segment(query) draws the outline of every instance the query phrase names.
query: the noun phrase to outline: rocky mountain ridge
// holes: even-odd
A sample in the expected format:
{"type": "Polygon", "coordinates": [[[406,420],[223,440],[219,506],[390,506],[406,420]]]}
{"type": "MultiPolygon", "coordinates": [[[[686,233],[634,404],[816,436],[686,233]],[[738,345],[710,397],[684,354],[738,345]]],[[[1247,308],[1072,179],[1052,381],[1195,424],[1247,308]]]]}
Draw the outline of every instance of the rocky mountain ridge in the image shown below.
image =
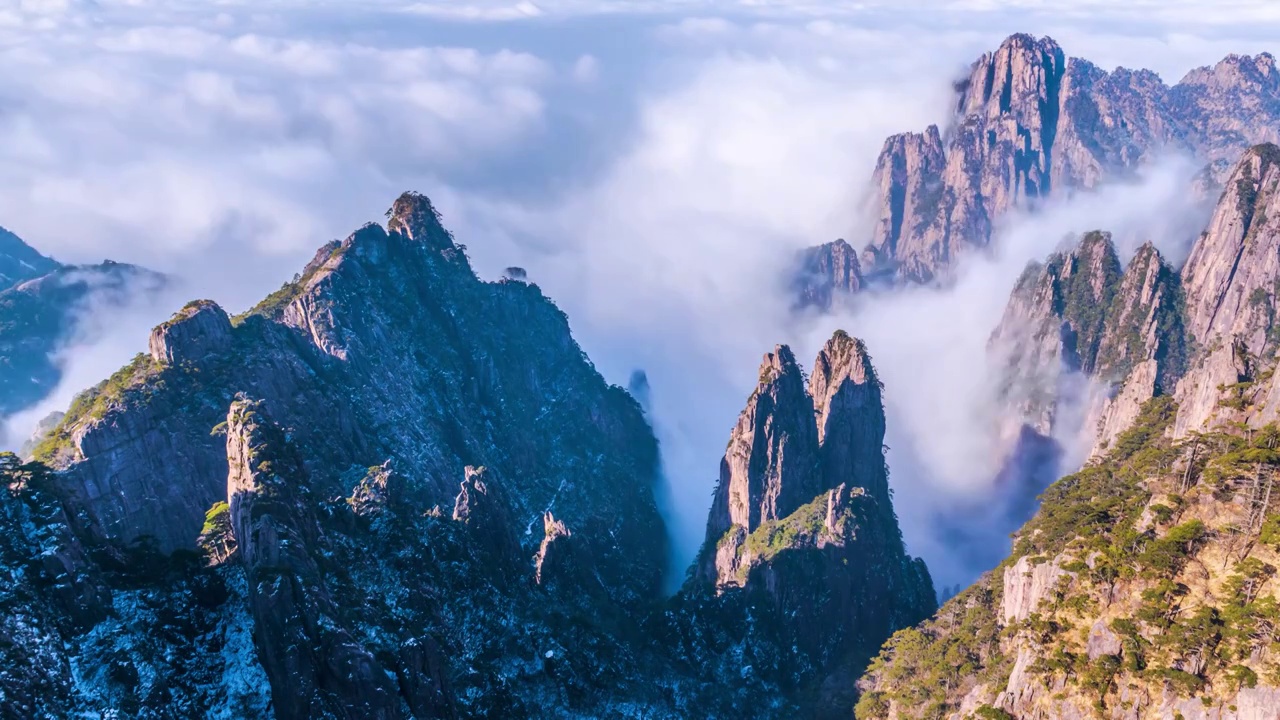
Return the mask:
{"type": "Polygon", "coordinates": [[[7,229],[0,228],[0,290],[8,289],[22,282],[46,275],[61,267],[60,263],[44,255],[7,229]]]}
{"type": "Polygon", "coordinates": [[[573,340],[565,317],[535,286],[513,278],[482,282],[426,197],[406,192],[391,208],[386,227],[371,224],[321,249],[300,275],[246,314],[232,318],[210,301],[194,301],[152,331],[149,351],[76,401],[26,464],[4,455],[6,545],[0,563],[16,583],[0,625],[7,668],[32,668],[0,674],[0,708],[24,716],[114,713],[135,717],[418,717],[769,717],[799,711],[818,716],[847,716],[859,671],[889,633],[925,617],[935,605],[924,564],[906,555],[892,508],[882,446],[885,422],[879,384],[863,344],[839,332],[820,356],[807,383],[793,358],[758,389],[745,413],[766,428],[787,428],[774,451],[807,441],[807,458],[744,459],[749,476],[768,464],[771,486],[734,509],[751,525],[740,578],[726,584],[695,574],[675,597],[661,597],[668,539],[654,497],[659,449],[639,405],[623,389],[606,384],[573,340]]]}
{"type": "MultiPolygon", "coordinates": [[[[1272,55],[1228,56],[1214,66],[1192,70],[1175,85],[1167,85],[1153,71],[1118,68],[1108,73],[1085,59],[1068,57],[1054,40],[1017,33],[975,61],[956,83],[952,117],[945,126],[894,135],[886,140],[871,177],[867,207],[872,224],[855,245],[863,248],[855,291],[871,283],[946,282],[958,259],[971,249],[987,247],[1002,219],[1015,209],[1033,210],[1047,198],[1092,190],[1107,181],[1125,179],[1164,153],[1183,153],[1204,164],[1201,195],[1215,195],[1241,152],[1252,145],[1280,141],[1280,72],[1272,55]]],[[[811,286],[845,288],[848,264],[819,266],[827,275],[823,281],[812,280],[813,263],[803,263],[796,295],[803,306],[811,286]]],[[[811,258],[831,253],[827,245],[809,250],[811,258]]]]}

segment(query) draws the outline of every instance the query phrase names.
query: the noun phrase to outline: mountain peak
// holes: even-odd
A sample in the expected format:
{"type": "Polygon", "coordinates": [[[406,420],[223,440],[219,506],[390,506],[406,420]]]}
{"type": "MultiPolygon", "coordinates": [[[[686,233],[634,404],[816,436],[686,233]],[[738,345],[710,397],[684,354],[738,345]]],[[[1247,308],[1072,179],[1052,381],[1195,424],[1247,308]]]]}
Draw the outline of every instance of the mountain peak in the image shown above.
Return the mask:
{"type": "Polygon", "coordinates": [[[424,243],[439,249],[446,249],[454,246],[453,237],[442,225],[440,214],[427,196],[415,191],[406,191],[399,196],[387,212],[388,221],[387,228],[389,232],[398,232],[413,240],[424,243]]]}
{"type": "Polygon", "coordinates": [[[881,452],[886,430],[881,385],[863,341],[838,329],[815,359],[809,390],[814,403],[825,487],[833,487],[842,484],[863,489],[878,501],[881,510],[891,510],[887,476],[881,452]]]}
{"type": "Polygon", "coordinates": [[[60,263],[42,254],[9,230],[0,227],[0,291],[26,280],[47,274],[61,267],[60,263]]]}
{"type": "Polygon", "coordinates": [[[210,300],[197,300],[189,303],[167,321],[155,327],[150,334],[149,349],[153,360],[158,363],[173,364],[196,360],[226,351],[230,346],[232,338],[232,328],[229,316],[218,304],[210,300]]]}
{"type": "MultiPolygon", "coordinates": [[[[1038,39],[1028,34],[1013,34],[994,51],[985,54],[973,64],[968,81],[961,84],[962,92],[957,105],[960,117],[977,116],[991,118],[1011,114],[1037,133],[1049,122],[1041,118],[1046,106],[1057,105],[1060,82],[1065,68],[1065,56],[1057,43],[1048,37],[1038,39]]],[[[1053,139],[1045,141],[1036,136],[1033,147],[1043,144],[1046,152],[1053,139]]]]}

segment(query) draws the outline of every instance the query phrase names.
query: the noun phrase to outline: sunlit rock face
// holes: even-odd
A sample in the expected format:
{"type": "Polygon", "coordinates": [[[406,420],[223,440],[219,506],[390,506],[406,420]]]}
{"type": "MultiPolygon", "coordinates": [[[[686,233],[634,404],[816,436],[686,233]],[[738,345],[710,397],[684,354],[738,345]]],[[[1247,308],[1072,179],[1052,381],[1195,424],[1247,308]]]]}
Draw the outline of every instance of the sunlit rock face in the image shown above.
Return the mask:
{"type": "MultiPolygon", "coordinates": [[[[858,272],[864,277],[902,282],[945,282],[961,257],[972,248],[988,246],[999,223],[1011,210],[1033,208],[1045,199],[1088,190],[1110,180],[1123,180],[1163,153],[1186,153],[1204,165],[1200,194],[1211,199],[1226,180],[1240,153],[1252,145],[1280,140],[1280,74],[1272,55],[1229,56],[1214,66],[1195,69],[1172,87],[1151,71],[1118,68],[1108,73],[1085,59],[1068,57],[1054,40],[1017,33],[975,61],[955,86],[953,114],[947,125],[888,137],[871,176],[870,227],[860,228],[854,247],[865,247],[858,272]]],[[[827,284],[840,288],[841,265],[827,266],[827,284]]],[[[804,300],[811,282],[796,293],[804,300]]]]}
{"type": "Polygon", "coordinates": [[[787,658],[771,675],[800,686],[805,708],[819,716],[837,716],[852,703],[853,682],[875,647],[897,629],[925,617],[936,604],[932,582],[922,562],[907,555],[892,505],[884,454],[885,419],[880,383],[863,342],[837,331],[815,359],[808,384],[789,347],[779,346],[763,358],[756,387],[730,436],[708,522],[707,539],[698,561],[697,574],[683,592],[693,617],[749,613],[756,623],[750,635],[732,635],[733,641],[755,653],[767,647],[787,658]]]}

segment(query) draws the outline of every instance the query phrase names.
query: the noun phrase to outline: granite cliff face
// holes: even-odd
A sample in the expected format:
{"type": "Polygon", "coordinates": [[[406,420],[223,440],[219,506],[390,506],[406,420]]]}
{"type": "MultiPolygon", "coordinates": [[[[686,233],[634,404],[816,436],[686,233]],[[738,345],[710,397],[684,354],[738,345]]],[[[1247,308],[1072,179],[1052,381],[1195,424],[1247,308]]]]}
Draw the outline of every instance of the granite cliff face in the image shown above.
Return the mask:
{"type": "Polygon", "coordinates": [[[999,402],[1007,409],[1005,437],[1015,437],[1023,426],[1046,438],[1057,436],[1061,402],[1079,402],[1087,379],[1100,394],[1085,398],[1086,431],[1093,441],[1105,447],[1136,413],[1137,408],[1154,394],[1171,392],[1187,366],[1189,341],[1184,328],[1181,285],[1177,274],[1151,243],[1143,245],[1123,270],[1109,234],[1091,231],[1070,251],[1054,254],[1044,263],[1032,263],[1017,283],[1003,317],[988,345],[1004,379],[999,402]]]}
{"type": "MultiPolygon", "coordinates": [[[[707,539],[686,595],[696,617],[749,613],[751,632],[725,630],[740,651],[757,655],[763,645],[776,657],[754,671],[787,687],[798,686],[798,702],[809,716],[846,717],[854,699],[854,682],[880,638],[927,615],[935,606],[933,585],[922,562],[906,554],[891,503],[883,447],[885,420],[880,385],[863,342],[838,331],[816,358],[808,387],[790,349],[782,345],[764,357],[757,387],[730,438],[708,523],[707,539]]],[[[723,620],[701,620],[704,625],[716,625],[723,620]]]]}
{"type": "Polygon", "coordinates": [[[866,257],[873,268],[890,270],[903,279],[926,282],[951,264],[966,245],[984,244],[990,237],[994,221],[1009,208],[1047,194],[1052,188],[1051,153],[1057,129],[1061,83],[1065,62],[1061,49],[1052,41],[1017,35],[1008,39],[996,52],[986,54],[974,64],[968,77],[957,84],[956,116],[944,139],[938,128],[932,126],[922,134],[905,134],[887,140],[873,175],[878,217],[866,257]]]}
{"type": "Polygon", "coordinates": [[[807,381],[785,346],[773,352],[726,454],[723,488],[707,524],[744,540],[733,577],[695,573],[674,598],[661,597],[668,542],[652,489],[658,475],[656,442],[635,399],[601,379],[571,337],[565,317],[534,286],[508,276],[500,282],[481,282],[425,197],[407,193],[392,206],[386,228],[373,224],[322,248],[300,276],[244,316],[230,317],[213,301],[193,301],[153,330],[147,353],[77,400],[27,463],[0,455],[0,472],[8,487],[0,505],[0,563],[18,581],[7,595],[0,657],[13,671],[1,674],[0,714],[322,718],[581,717],[780,717],[797,712],[848,717],[858,673],[886,636],[932,612],[935,596],[924,564],[906,555],[892,508],[882,448],[885,426],[880,385],[862,343],[840,332],[826,345],[807,381]]]}
{"type": "Polygon", "coordinates": [[[1276,415],[1272,401],[1254,397],[1269,383],[1259,382],[1275,361],[1276,341],[1275,303],[1280,271],[1280,147],[1262,144],[1246,153],[1234,170],[1209,225],[1196,244],[1182,272],[1187,294],[1187,327],[1201,350],[1189,373],[1176,390],[1180,411],[1174,432],[1181,436],[1220,422],[1246,419],[1242,410],[1246,403],[1258,407],[1254,421],[1268,421],[1276,415]]]}
{"type": "Polygon", "coordinates": [[[1014,208],[1032,208],[1041,198],[1092,188],[1108,178],[1123,177],[1164,150],[1188,152],[1205,164],[1219,181],[1241,151],[1253,144],[1275,141],[1280,123],[1280,74],[1271,55],[1228,57],[1214,67],[1195,70],[1171,88],[1153,73],[1120,68],[1109,74],[1083,59],[1067,58],[1054,40],[1016,34],[977,61],[956,85],[955,114],[948,126],[888,138],[872,176],[874,224],[862,271],[921,283],[944,277],[965,249],[987,245],[1000,218],[1014,208]]]}

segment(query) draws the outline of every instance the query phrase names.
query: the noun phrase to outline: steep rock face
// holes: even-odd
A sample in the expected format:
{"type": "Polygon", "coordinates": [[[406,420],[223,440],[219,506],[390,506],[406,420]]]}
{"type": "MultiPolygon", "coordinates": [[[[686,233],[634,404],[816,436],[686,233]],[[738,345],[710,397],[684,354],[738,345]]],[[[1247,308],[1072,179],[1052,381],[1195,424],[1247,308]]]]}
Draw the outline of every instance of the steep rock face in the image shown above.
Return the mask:
{"type": "Polygon", "coordinates": [[[255,644],[272,687],[276,717],[284,719],[322,717],[391,719],[409,716],[402,711],[396,688],[389,682],[387,671],[347,630],[332,620],[338,612],[311,552],[319,547],[319,529],[305,496],[311,491],[303,464],[283,434],[267,417],[261,403],[239,400],[232,404],[227,420],[227,501],[239,559],[243,564],[250,591],[249,604],[253,615],[255,644]]]}
{"type": "Polygon", "coordinates": [[[1236,166],[1206,231],[1195,245],[1183,271],[1183,282],[1188,297],[1187,328],[1196,340],[1206,347],[1223,338],[1240,338],[1251,353],[1260,354],[1266,349],[1274,320],[1269,308],[1274,306],[1275,283],[1280,276],[1280,146],[1263,145],[1251,149],[1236,166]]]}
{"type": "Polygon", "coordinates": [[[1144,243],[1126,267],[1114,299],[1106,313],[1103,335],[1100,339],[1093,374],[1112,380],[1123,377],[1143,362],[1154,361],[1158,364],[1158,383],[1164,387],[1171,387],[1186,369],[1188,341],[1183,323],[1182,289],[1178,276],[1152,243],[1144,243]]]}
{"type": "MultiPolygon", "coordinates": [[[[132,304],[154,300],[169,283],[166,277],[138,267],[108,261],[98,265],[49,267],[40,263],[30,263],[32,267],[46,271],[38,277],[28,279],[0,291],[0,417],[35,404],[55,388],[63,375],[53,353],[72,340],[89,342],[95,339],[96,324],[82,322],[89,317],[106,318],[132,304]]],[[[5,235],[0,230],[0,244],[5,235]]]]}
{"type": "Polygon", "coordinates": [[[800,686],[793,696],[813,717],[846,716],[853,701],[853,682],[878,639],[928,613],[935,604],[932,583],[922,563],[907,556],[890,500],[883,451],[885,424],[880,385],[862,342],[838,331],[818,355],[808,391],[790,350],[782,345],[764,359],[760,382],[732,434],[697,574],[683,592],[693,617],[704,619],[679,632],[701,637],[706,627],[726,624],[724,617],[749,616],[751,630],[730,627],[723,630],[743,653],[762,658],[752,671],[786,687],[800,686]],[[729,499],[739,493],[751,500],[737,511],[729,499]],[[764,498],[787,498],[786,502],[765,501],[760,512],[749,511],[764,498]],[[751,477],[768,477],[768,482],[751,483],[751,477]]]}
{"type": "Polygon", "coordinates": [[[894,136],[886,142],[872,178],[874,223],[862,270],[871,276],[888,272],[905,281],[927,282],[946,274],[966,247],[987,245],[1000,218],[1013,208],[1028,207],[1047,195],[1094,187],[1109,178],[1125,176],[1167,146],[1193,153],[1221,180],[1221,168],[1251,143],[1274,141],[1280,116],[1280,80],[1272,56],[1229,57],[1214,67],[1195,70],[1174,87],[1167,86],[1154,73],[1120,68],[1108,74],[1085,60],[1067,59],[1054,41],[1016,34],[973,64],[967,77],[956,85],[955,117],[948,128],[894,136]]]}
{"type": "Polygon", "coordinates": [[[208,303],[196,304],[156,331],[159,361],[144,355],[111,380],[85,395],[38,454],[65,468],[59,477],[104,536],[122,542],[150,534],[164,550],[193,547],[206,509],[221,497],[228,464],[217,432],[236,392],[263,399],[291,436],[318,491],[348,496],[348,471],[394,459],[408,496],[423,507],[452,504],[465,465],[484,465],[501,477],[520,478],[505,495],[515,522],[534,522],[550,505],[569,524],[610,591],[633,602],[654,592],[661,578],[666,539],[650,488],[656,477],[656,445],[638,407],[623,390],[604,384],[571,338],[565,318],[534,286],[519,281],[480,282],[424,197],[406,193],[391,210],[390,231],[369,224],[342,242],[324,246],[295,283],[290,283],[229,327],[222,312],[208,303]]]}
{"type": "Polygon", "coordinates": [[[1114,173],[1123,173],[1136,167],[1177,133],[1176,124],[1167,111],[1169,88],[1152,71],[1118,68],[1109,73],[1086,60],[1073,58],[1068,62],[1062,85],[1058,132],[1055,138],[1053,180],[1062,187],[1094,188],[1114,173]]]}
{"type": "Polygon", "coordinates": [[[464,479],[454,503],[452,514],[454,520],[466,524],[478,543],[482,544],[496,564],[507,563],[518,554],[520,544],[514,532],[515,525],[508,514],[507,506],[497,480],[488,468],[466,466],[464,479]]]}
{"type": "Polygon", "coordinates": [[[1026,269],[1016,285],[1005,312],[988,344],[994,360],[1002,370],[1001,404],[1011,410],[1010,421],[1016,425],[1005,430],[1008,437],[1016,427],[1024,423],[1045,437],[1052,435],[1057,418],[1059,398],[1073,373],[1093,374],[1098,368],[1099,350],[1108,334],[1107,316],[1121,281],[1121,266],[1108,233],[1088,233],[1073,250],[1051,256],[1044,265],[1034,263],[1026,269]]]}
{"type": "Polygon", "coordinates": [[[1093,453],[1110,446],[1140,415],[1142,407],[1147,401],[1161,392],[1164,386],[1160,381],[1161,364],[1152,358],[1139,363],[1120,386],[1115,395],[1105,399],[1095,411],[1096,421],[1093,425],[1097,431],[1093,453]]]}
{"type": "Polygon", "coordinates": [[[1275,569],[1280,560],[1280,512],[1265,490],[1275,457],[1266,451],[1276,438],[1276,426],[1250,432],[1238,426],[1216,434],[1212,441],[1177,442],[1169,434],[1177,409],[1171,397],[1156,397],[1106,454],[1047,489],[1037,516],[1018,532],[1013,553],[997,570],[944,605],[931,620],[893,636],[869,670],[856,711],[857,719],[935,717],[962,720],[972,717],[1155,720],[1195,717],[1233,719],[1273,717],[1280,667],[1270,650],[1273,633],[1254,634],[1249,628],[1275,623],[1280,589],[1275,569]]]}
{"type": "Polygon", "coordinates": [[[948,208],[942,205],[948,199],[941,177],[946,170],[946,160],[940,135],[937,126],[931,126],[922,134],[909,133],[893,136],[887,140],[872,177],[872,185],[878,199],[878,216],[871,241],[863,258],[871,268],[884,268],[896,259],[910,268],[907,273],[918,272],[918,267],[932,260],[934,255],[950,253],[954,248],[950,242],[948,208]]]}
{"type": "Polygon", "coordinates": [[[841,299],[858,293],[867,283],[862,273],[857,251],[841,238],[832,242],[806,249],[800,254],[799,265],[793,276],[792,289],[797,309],[811,307],[821,310],[828,310],[841,299]]]}
{"type": "Polygon", "coordinates": [[[1267,52],[1255,56],[1230,55],[1213,67],[1203,67],[1190,71],[1177,86],[1170,89],[1171,102],[1182,110],[1179,118],[1189,127],[1188,140],[1207,159],[1226,168],[1233,164],[1243,143],[1280,143],[1280,130],[1274,121],[1280,109],[1280,77],[1274,56],[1267,52]]]}
{"type": "Polygon", "coordinates": [[[1004,569],[1001,614],[1005,623],[1025,620],[1039,608],[1040,604],[1055,588],[1062,574],[1062,570],[1056,561],[1045,562],[1034,565],[1024,556],[1011,566],[1004,569]]]}
{"type": "Polygon", "coordinates": [[[935,126],[921,135],[901,135],[888,139],[871,182],[877,193],[878,216],[867,256],[878,270],[889,269],[904,279],[926,283],[951,264],[965,245],[986,243],[997,216],[1028,199],[1046,194],[1050,187],[1050,154],[1057,128],[1056,120],[1064,61],[1062,50],[1051,40],[1016,34],[974,64],[968,77],[957,85],[956,120],[945,141],[935,126]]]}
{"type": "MultiPolygon", "coordinates": [[[[1255,382],[1258,372],[1273,362],[1277,343],[1276,304],[1277,285],[1280,281],[1280,187],[1280,147],[1263,144],[1248,151],[1236,165],[1207,229],[1195,244],[1181,275],[1187,299],[1186,326],[1200,350],[1190,371],[1178,386],[1179,416],[1173,432],[1180,436],[1206,427],[1217,420],[1242,419],[1221,391],[1231,386],[1241,393],[1256,390],[1242,385],[1255,382]]],[[[1270,404],[1260,403],[1258,418],[1271,417],[1270,404]]]]}
{"type": "Polygon", "coordinates": [[[1011,435],[1016,424],[1024,425],[1046,437],[1055,436],[1061,402],[1081,395],[1082,377],[1089,378],[1105,391],[1084,412],[1086,431],[1101,448],[1114,439],[1152,395],[1172,392],[1178,379],[1186,372],[1189,353],[1182,312],[1182,289],[1177,275],[1152,244],[1143,244],[1123,272],[1108,233],[1089,232],[1071,252],[1052,255],[1045,264],[1031,264],[1016,285],[1005,313],[989,344],[993,355],[1004,371],[1000,402],[1007,410],[1005,436],[1011,435]]]}
{"type": "Polygon", "coordinates": [[[864,490],[884,509],[891,509],[887,469],[881,460],[886,429],[881,385],[862,341],[838,331],[815,359],[808,391],[814,403],[817,422],[821,474],[827,484],[837,483],[864,490]]]}
{"type": "Polygon", "coordinates": [[[724,457],[708,523],[708,537],[719,537],[732,526],[739,526],[750,532],[766,522],[775,521],[787,516],[821,490],[817,435],[812,398],[806,392],[803,373],[788,346],[779,346],[764,357],[759,373],[759,384],[740,415],[724,457]]]}
{"type": "Polygon", "coordinates": [[[230,348],[232,340],[231,321],[223,309],[211,301],[203,300],[188,304],[170,320],[153,329],[148,343],[152,361],[159,364],[172,364],[198,361],[208,356],[225,352],[230,348]]]}

